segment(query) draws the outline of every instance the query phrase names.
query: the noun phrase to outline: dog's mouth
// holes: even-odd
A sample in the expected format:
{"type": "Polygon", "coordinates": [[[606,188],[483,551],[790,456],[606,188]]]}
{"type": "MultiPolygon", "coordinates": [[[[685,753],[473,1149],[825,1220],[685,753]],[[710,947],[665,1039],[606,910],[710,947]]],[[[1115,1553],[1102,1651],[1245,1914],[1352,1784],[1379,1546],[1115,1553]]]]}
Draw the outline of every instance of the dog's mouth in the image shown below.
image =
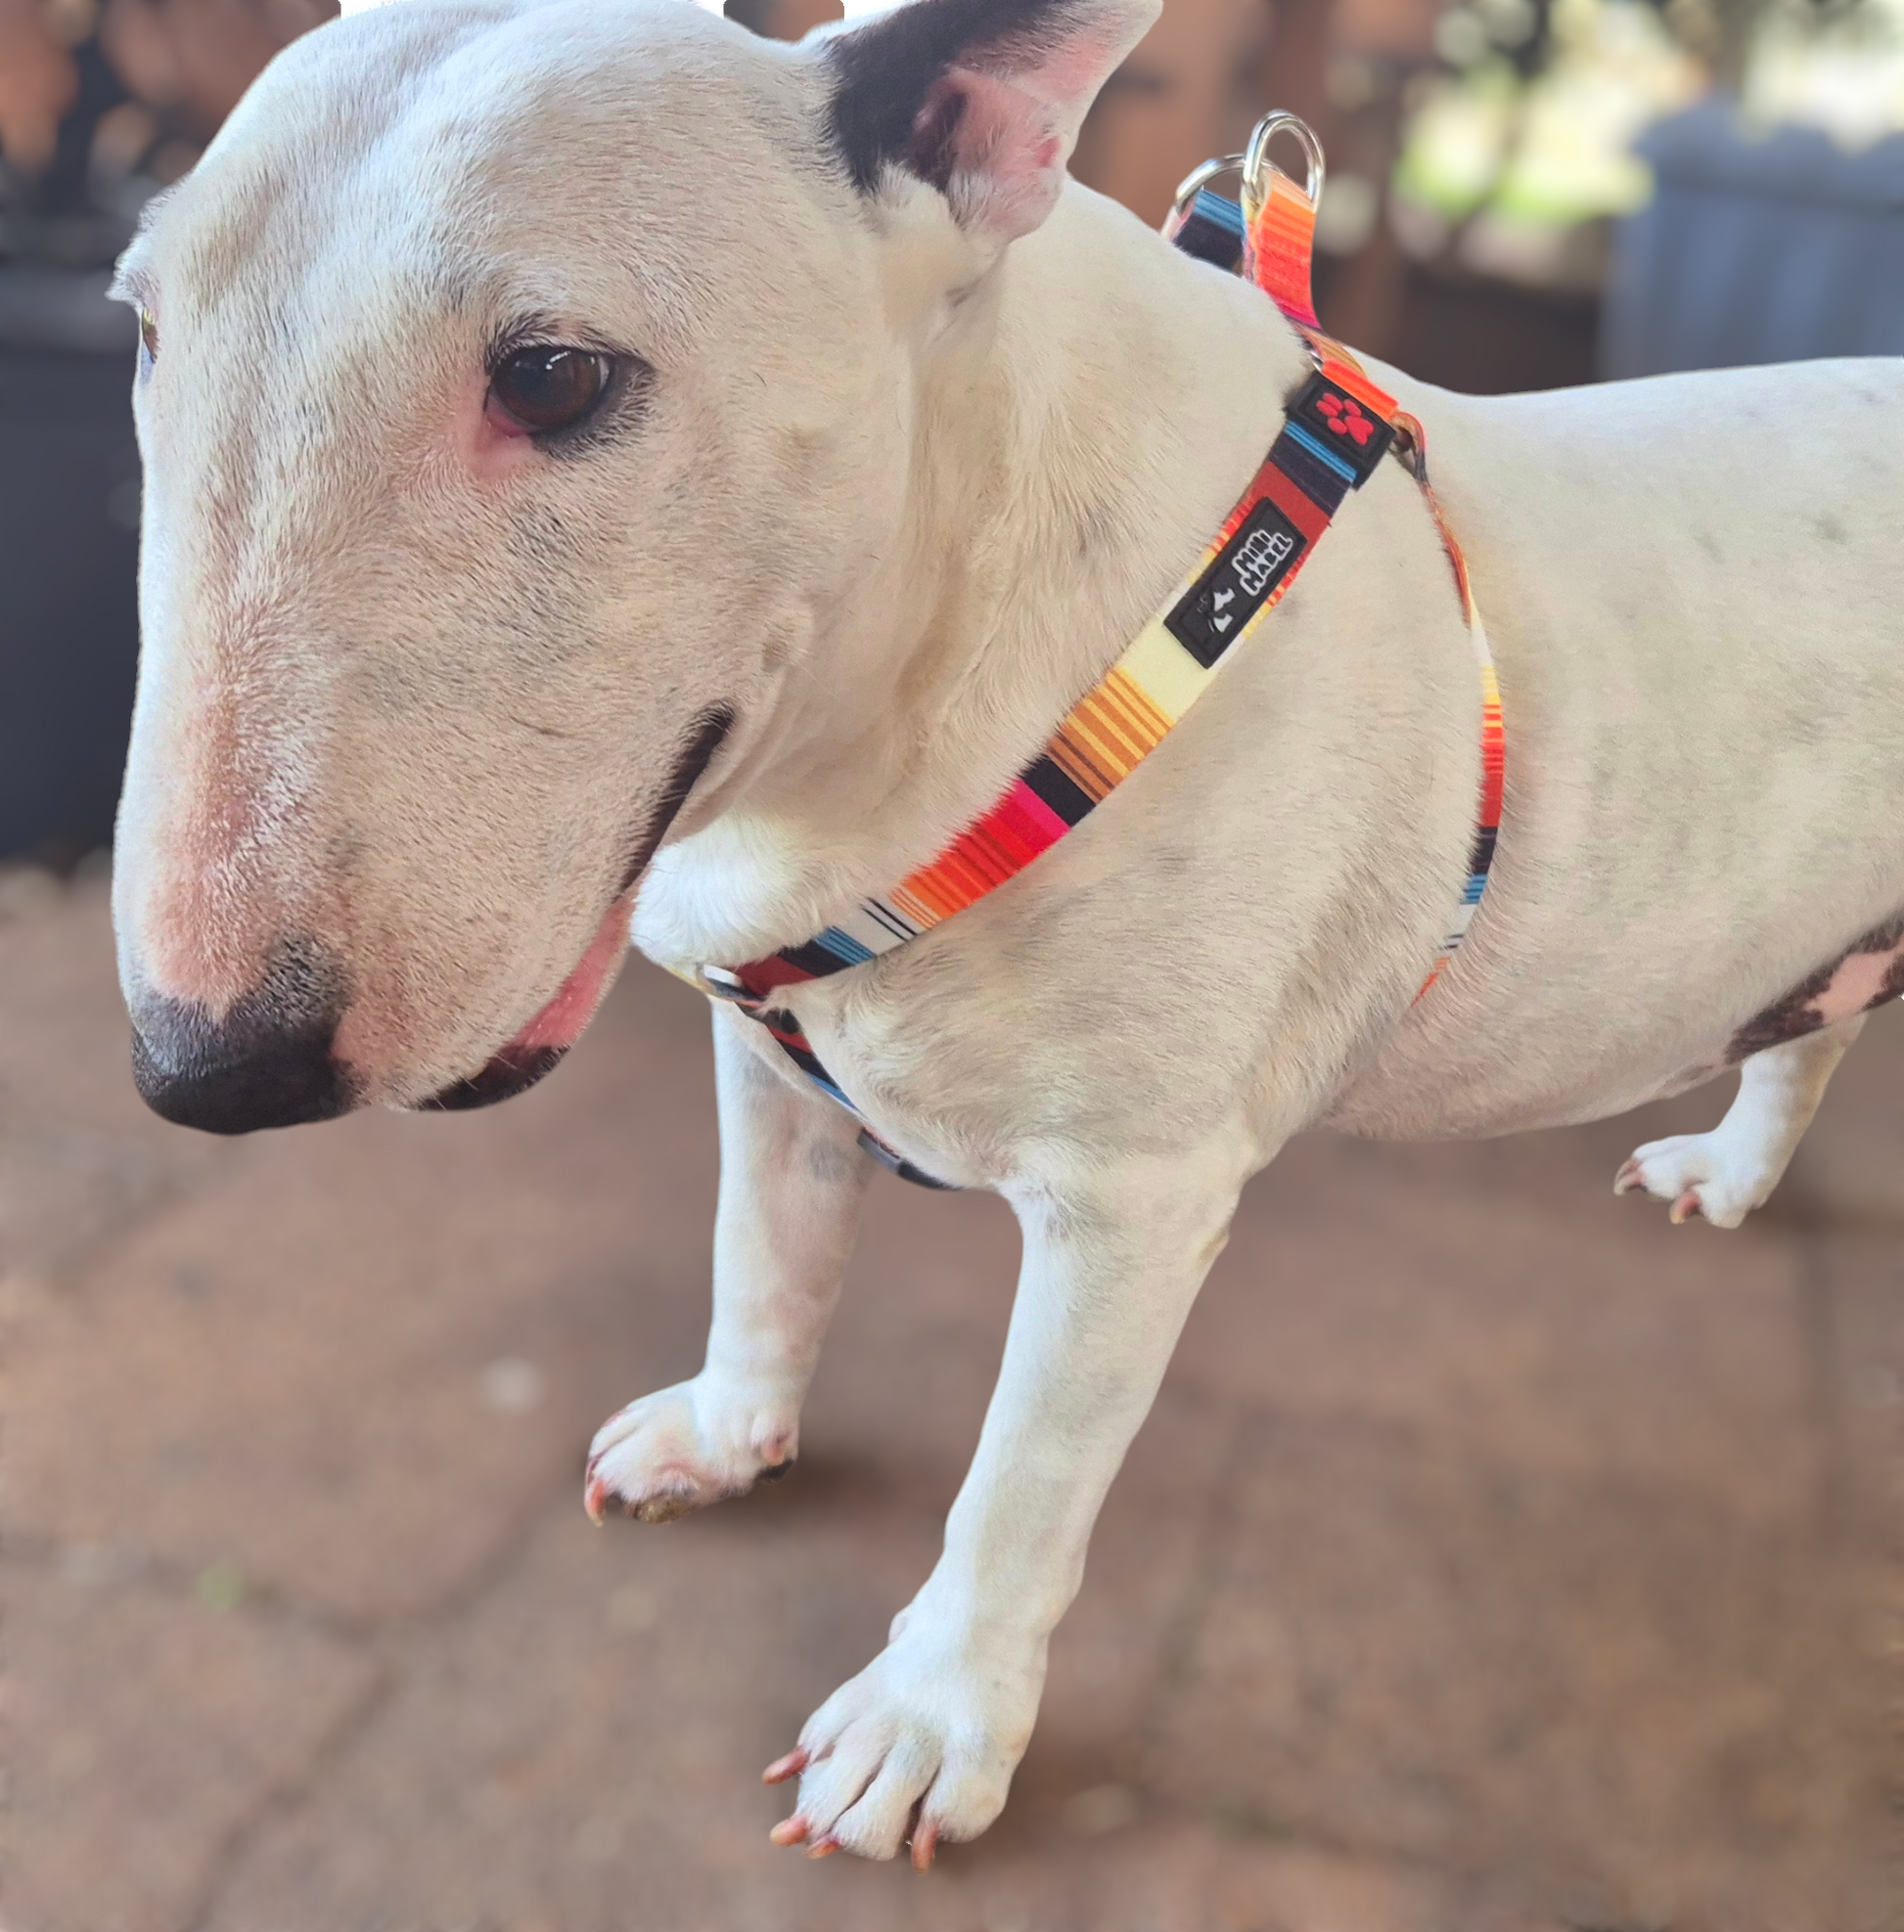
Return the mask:
{"type": "Polygon", "coordinates": [[[631,889],[616,898],[578,965],[535,1016],[475,1074],[453,1083],[419,1104],[422,1110],[464,1111],[501,1102],[532,1087],[558,1065],[592,1020],[626,950],[634,896],[631,889]]]}
{"type": "Polygon", "coordinates": [[[679,755],[639,847],[627,868],[622,886],[581,961],[547,1005],[475,1074],[453,1083],[420,1103],[420,1110],[462,1111],[497,1104],[534,1086],[558,1065],[591,1021],[629,944],[629,925],[639,882],[660,842],[734,723],[734,710],[723,703],[703,714],[679,755]]]}

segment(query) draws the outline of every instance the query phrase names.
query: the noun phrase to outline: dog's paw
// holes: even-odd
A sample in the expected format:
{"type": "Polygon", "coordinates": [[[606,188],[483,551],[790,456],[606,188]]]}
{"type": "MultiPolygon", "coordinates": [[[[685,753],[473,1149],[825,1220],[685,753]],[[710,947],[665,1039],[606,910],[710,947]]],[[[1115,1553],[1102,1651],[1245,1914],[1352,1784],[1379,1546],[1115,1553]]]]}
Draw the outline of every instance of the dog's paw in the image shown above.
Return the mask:
{"type": "Polygon", "coordinates": [[[1042,1682],[1042,1645],[1025,1645],[1021,1658],[983,1656],[941,1644],[916,1620],[865,1670],[836,1692],[805,1725],[796,1750],[766,1769],[767,1782],[800,1776],[797,1809],[771,1833],[776,1845],[805,1844],[814,1858],[841,1849],[877,1861],[891,1859],[909,1842],[915,1868],[927,1870],[938,1842],[977,1837],[1002,1812],[1014,1771],[1029,1739],[1042,1682]]]}
{"type": "Polygon", "coordinates": [[[596,1523],[612,1505],[645,1523],[667,1522],[707,1504],[746,1493],[757,1480],[773,1480],[790,1468],[797,1450],[797,1415],[765,1404],[742,1399],[710,1384],[703,1376],[645,1397],[620,1410],[597,1433],[591,1445],[585,1479],[585,1508],[596,1523]]]}
{"type": "Polygon", "coordinates": [[[1613,1187],[1616,1194],[1638,1190],[1671,1203],[1669,1218],[1676,1226],[1698,1214],[1718,1228],[1737,1229],[1748,1213],[1765,1203],[1780,1177],[1779,1170],[1769,1168],[1717,1129],[1707,1134],[1673,1137],[1640,1146],[1618,1171],[1613,1187]]]}

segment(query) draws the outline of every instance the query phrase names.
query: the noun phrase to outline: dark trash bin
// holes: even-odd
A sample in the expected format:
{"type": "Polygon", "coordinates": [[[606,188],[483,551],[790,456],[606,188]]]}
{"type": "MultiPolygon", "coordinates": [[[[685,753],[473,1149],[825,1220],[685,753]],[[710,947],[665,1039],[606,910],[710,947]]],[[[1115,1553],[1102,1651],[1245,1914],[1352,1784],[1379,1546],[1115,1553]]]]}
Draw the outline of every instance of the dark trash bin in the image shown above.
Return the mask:
{"type": "Polygon", "coordinates": [[[74,271],[27,262],[0,263],[0,858],[29,856],[63,867],[111,839],[129,728],[137,654],[136,570],[140,481],[129,401],[136,326],[130,311],[105,300],[105,271],[74,271]]]}
{"type": "Polygon", "coordinates": [[[1611,378],[1842,355],[1904,355],[1904,135],[1848,153],[1820,130],[1788,126],[1763,136],[1744,127],[1731,104],[1714,100],[1655,125],[1637,145],[1656,173],[1653,202],[1617,228],[1602,340],[1602,370],[1611,378]]]}

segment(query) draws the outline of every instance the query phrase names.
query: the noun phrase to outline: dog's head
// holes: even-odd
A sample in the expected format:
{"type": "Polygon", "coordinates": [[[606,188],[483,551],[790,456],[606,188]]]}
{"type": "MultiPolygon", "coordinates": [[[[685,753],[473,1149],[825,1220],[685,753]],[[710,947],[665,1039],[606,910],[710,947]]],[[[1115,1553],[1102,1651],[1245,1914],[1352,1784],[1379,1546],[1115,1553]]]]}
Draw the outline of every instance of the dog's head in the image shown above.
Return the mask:
{"type": "Polygon", "coordinates": [[[278,58],[125,257],[119,289],[144,311],[136,405],[146,472],[141,680],[115,855],[115,915],[140,1091],[167,1117],[224,1132],[326,1117],[362,1101],[469,1106],[516,1093],[552,1065],[584,1026],[624,947],[629,899],[659,839],[717,813],[868,555],[892,541],[910,461],[907,373],[934,314],[1049,211],[1089,99],[1154,15],[1156,0],[925,0],[799,50],[760,42],[682,0],[403,0],[316,30],[278,58]]]}

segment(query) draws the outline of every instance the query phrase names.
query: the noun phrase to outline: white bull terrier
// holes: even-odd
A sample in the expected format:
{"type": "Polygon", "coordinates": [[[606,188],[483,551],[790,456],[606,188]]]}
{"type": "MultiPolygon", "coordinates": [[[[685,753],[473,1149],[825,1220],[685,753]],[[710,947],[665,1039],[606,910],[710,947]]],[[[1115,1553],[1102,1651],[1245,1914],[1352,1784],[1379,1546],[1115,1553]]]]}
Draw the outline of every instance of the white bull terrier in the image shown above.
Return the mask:
{"type": "MultiPolygon", "coordinates": [[[[924,864],[993,804],[1207,546],[1271,444],[1310,365],[1297,335],[1257,289],[1180,253],[1063,171],[1092,95],[1149,24],[1157,0],[927,0],[796,49],[762,42],[678,0],[411,0],[318,29],[281,55],[126,255],[120,289],[144,310],[136,407],[147,473],[141,686],[116,850],[115,915],[141,1091],[163,1115],[222,1133],[321,1118],[359,1104],[469,1106],[527,1086],[581,1033],[625,942],[686,972],[795,947],[924,864]]],[[[785,991],[785,1012],[885,1146],[941,1182],[1001,1191],[1022,1223],[1023,1269],[998,1384],[938,1561],[879,1657],[821,1707],[771,1776],[801,1775],[780,1841],[881,1858],[977,1835],[998,1814],[1035,1719],[1050,1635],[1078,1587],[1090,1529],[1248,1178],[1304,1128],[1409,1138],[1498,1135],[1611,1114],[1742,1065],[1739,1097],[1714,1132],[1642,1146],[1617,1180],[1728,1228],[1768,1196],[1868,1007],[1904,985],[1904,365],[1863,360],[1478,401],[1373,371],[1424,424],[1500,664],[1510,775],[1498,864],[1468,945],[1416,1002],[1468,872],[1479,768],[1474,655],[1428,508],[1401,463],[1383,462],[1283,603],[1231,653],[1219,685],[1087,823],[980,903],[886,957],[785,991]]],[[[714,1010],[722,1162],[706,1367],[621,1412],[596,1439],[589,1497],[653,1520],[735,1493],[789,1462],[871,1164],[853,1116],[819,1093],[752,1017],[714,1010]]]]}

